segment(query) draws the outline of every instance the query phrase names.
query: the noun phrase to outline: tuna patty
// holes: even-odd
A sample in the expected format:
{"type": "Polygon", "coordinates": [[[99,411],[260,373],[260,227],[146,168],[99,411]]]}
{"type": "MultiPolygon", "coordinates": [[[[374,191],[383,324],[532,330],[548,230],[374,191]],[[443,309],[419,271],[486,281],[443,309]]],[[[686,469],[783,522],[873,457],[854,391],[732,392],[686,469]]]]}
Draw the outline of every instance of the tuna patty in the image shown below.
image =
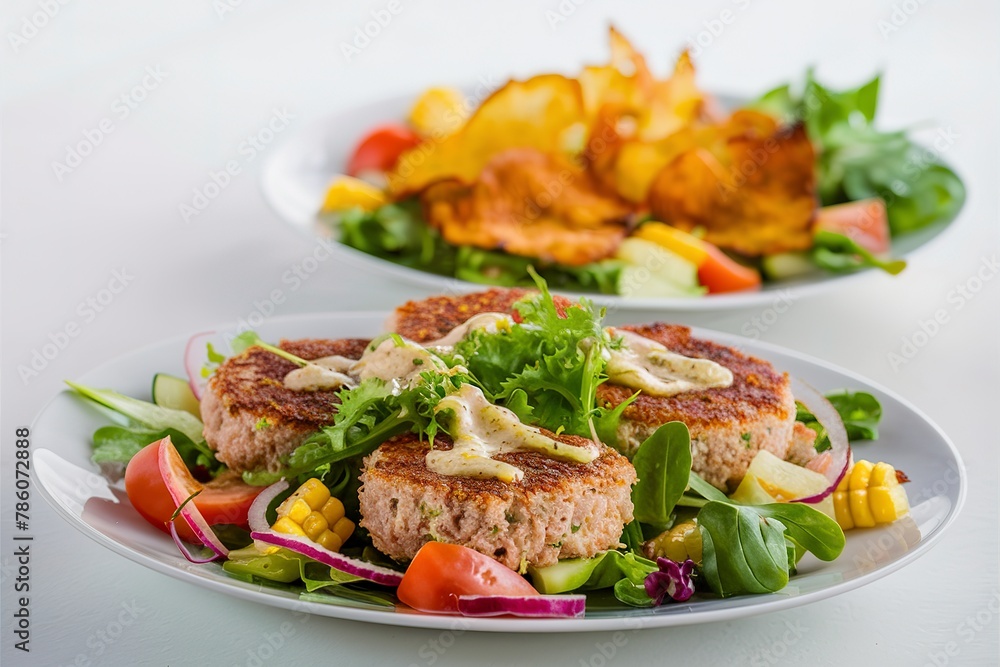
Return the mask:
{"type": "MultiPolygon", "coordinates": [[[[513,308],[514,303],[535,291],[523,289],[501,289],[495,288],[488,291],[457,296],[442,296],[430,297],[421,301],[410,301],[397,308],[385,328],[417,343],[426,343],[440,338],[475,315],[488,312],[510,313],[516,315],[513,308]]],[[[556,306],[561,309],[570,305],[571,301],[557,294],[554,298],[556,306]]]]}
{"type": "MultiPolygon", "coordinates": [[[[281,468],[280,459],[296,448],[311,434],[332,422],[338,401],[335,391],[294,391],[283,387],[284,378],[296,365],[258,347],[252,347],[241,354],[227,359],[213,374],[201,402],[205,438],[219,460],[237,472],[267,469],[274,472],[281,468]]],[[[293,341],[281,341],[280,347],[297,356],[310,360],[332,355],[359,358],[369,341],[356,339],[336,340],[305,339],[293,341]]]]}
{"type": "MultiPolygon", "coordinates": [[[[660,342],[674,352],[692,357],[709,358],[733,371],[734,379],[731,387],[687,392],[671,397],[640,396],[625,412],[618,433],[620,450],[631,457],[642,441],[664,423],[674,420],[685,422],[691,433],[694,470],[720,489],[738,485],[756,452],[764,448],[781,458],[789,457],[803,465],[815,452],[811,448],[815,433],[795,421],[795,405],[787,375],[776,371],[769,362],[745,355],[735,349],[692,337],[687,327],[659,323],[649,325],[621,327],[660,342]]],[[[484,312],[511,312],[515,302],[530,292],[523,290],[492,289],[484,292],[454,297],[440,296],[417,302],[412,301],[397,309],[392,322],[402,334],[420,343],[440,337],[472,316],[484,312]]],[[[616,406],[632,395],[635,390],[606,383],[598,387],[598,398],[602,405],[616,406]]],[[[556,295],[557,306],[566,307],[572,302],[556,295]]]]}
{"type": "MultiPolygon", "coordinates": [[[[635,470],[626,458],[605,445],[598,458],[587,464],[558,461],[534,452],[501,453],[495,458],[520,468],[526,473],[520,482],[505,483],[500,480],[441,475],[428,470],[423,459],[430,448],[412,435],[403,435],[386,442],[365,459],[359,495],[362,527],[368,530],[377,549],[400,561],[410,560],[425,542],[436,541],[458,544],[475,549],[518,571],[526,564],[545,567],[563,558],[590,557],[617,546],[623,527],[634,519],[630,488],[636,480],[635,470]]],[[[573,436],[559,436],[558,440],[571,444],[585,444],[587,440],[573,436]]],[[[450,440],[438,437],[433,447],[450,450],[450,440]]]]}
{"type": "MultiPolygon", "coordinates": [[[[815,433],[808,429],[795,429],[796,406],[787,374],[777,372],[769,362],[744,354],[736,349],[693,337],[688,327],[658,323],[647,325],[622,327],[662,344],[672,351],[691,357],[711,359],[733,372],[733,383],[730,387],[691,391],[668,397],[641,395],[625,411],[618,430],[619,448],[629,456],[663,423],[676,420],[684,422],[690,430],[694,471],[719,488],[735,488],[757,452],[764,449],[785,460],[795,440],[811,440],[815,433]]],[[[632,389],[606,383],[600,386],[597,393],[599,403],[608,407],[617,406],[635,393],[632,389]]]]}

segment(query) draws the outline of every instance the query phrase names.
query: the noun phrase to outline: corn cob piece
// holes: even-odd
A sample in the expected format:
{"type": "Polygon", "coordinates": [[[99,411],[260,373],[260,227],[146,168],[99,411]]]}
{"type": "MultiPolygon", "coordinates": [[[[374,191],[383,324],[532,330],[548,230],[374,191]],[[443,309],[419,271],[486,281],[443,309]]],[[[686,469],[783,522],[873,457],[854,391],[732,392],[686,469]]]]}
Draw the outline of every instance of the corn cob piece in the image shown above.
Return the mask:
{"type": "Polygon", "coordinates": [[[331,551],[338,551],[354,531],[354,523],[344,516],[345,512],[343,504],[339,499],[332,497],[326,486],[319,479],[311,478],[304,483],[277,508],[278,517],[272,527],[275,531],[305,537],[331,551]]]}
{"type": "Polygon", "coordinates": [[[833,499],[836,519],[842,529],[865,528],[894,522],[909,512],[909,504],[905,490],[899,482],[894,467],[884,462],[873,464],[869,461],[859,460],[846,474],[833,495],[833,499]]]}

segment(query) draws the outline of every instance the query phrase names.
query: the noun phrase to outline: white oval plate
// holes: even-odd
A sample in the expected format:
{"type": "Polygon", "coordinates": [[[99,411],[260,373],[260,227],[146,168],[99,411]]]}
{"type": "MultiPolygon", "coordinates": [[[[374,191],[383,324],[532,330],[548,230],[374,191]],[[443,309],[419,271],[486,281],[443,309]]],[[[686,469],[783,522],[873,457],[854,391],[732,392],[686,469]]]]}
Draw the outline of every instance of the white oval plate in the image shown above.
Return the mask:
{"type": "MultiPolygon", "coordinates": [[[[844,553],[833,563],[823,563],[807,555],[787,587],[779,593],[724,599],[707,599],[649,609],[589,609],[581,619],[528,620],[512,618],[463,618],[376,607],[355,603],[322,603],[300,600],[295,592],[249,584],[229,577],[218,564],[196,565],[184,560],[169,537],[149,525],[134,511],[120,485],[109,485],[90,461],[91,433],[109,421],[105,414],[69,391],[57,395],[40,413],[32,426],[34,475],[39,489],[61,516],[86,535],[122,556],[175,578],[250,601],[332,617],[411,627],[507,632],[557,632],[649,628],[728,620],[802,605],[855,589],[890,573],[915,560],[935,543],[959,512],[966,494],[966,475],[960,456],[946,436],[915,407],[888,391],[852,373],[798,353],[742,338],[698,329],[694,333],[764,358],[823,392],[844,388],[871,391],[885,408],[879,442],[856,446],[856,456],[891,462],[914,480],[906,486],[912,505],[911,516],[884,528],[850,531],[844,553]]],[[[132,396],[148,399],[152,376],[159,371],[183,376],[182,357],[186,340],[176,338],[127,354],[79,378],[86,385],[111,388],[132,396]]],[[[368,337],[379,333],[386,318],[384,313],[344,313],[275,318],[259,328],[264,339],[308,337],[368,337]]],[[[163,594],[185,595],[182,589],[166,589],[163,594]]]]}
{"type": "MultiPolygon", "coordinates": [[[[344,173],[348,157],[361,136],[376,125],[405,118],[416,95],[406,95],[386,99],[334,113],[309,124],[278,146],[269,156],[263,167],[261,184],[265,199],[285,222],[308,237],[330,239],[330,230],[318,221],[317,215],[329,184],[335,176],[344,173]]],[[[794,290],[796,299],[858,277],[880,275],[883,280],[892,278],[878,270],[867,269],[849,274],[820,273],[798,279],[766,283],[760,291],[706,296],[697,298],[638,298],[592,293],[586,295],[598,304],[621,308],[696,311],[771,305],[777,290],[794,290]]],[[[403,266],[368,254],[331,239],[331,251],[343,262],[353,267],[385,274],[406,283],[423,285],[439,292],[458,293],[483,290],[482,285],[403,266]]],[[[909,257],[932,241],[948,227],[948,223],[939,223],[893,240],[893,255],[899,257],[909,257]]]]}

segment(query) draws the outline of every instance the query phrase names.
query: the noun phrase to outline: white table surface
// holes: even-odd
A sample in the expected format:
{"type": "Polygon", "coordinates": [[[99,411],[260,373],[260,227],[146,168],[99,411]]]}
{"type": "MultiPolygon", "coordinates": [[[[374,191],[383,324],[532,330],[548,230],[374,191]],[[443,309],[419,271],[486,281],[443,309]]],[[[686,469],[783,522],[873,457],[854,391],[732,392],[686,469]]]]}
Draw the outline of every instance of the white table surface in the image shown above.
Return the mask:
{"type": "MultiPolygon", "coordinates": [[[[697,3],[473,2],[401,3],[402,11],[349,63],[339,46],[387,2],[354,3],[231,1],[232,11],[219,14],[220,1],[67,3],[23,44],[10,41],[44,2],[7,1],[3,8],[2,228],[2,520],[3,661],[5,665],[265,664],[440,665],[601,664],[612,633],[550,636],[461,635],[307,618],[196,589],[114,555],[63,523],[35,491],[32,507],[31,654],[13,650],[13,435],[70,379],[130,348],[247,317],[312,246],[281,223],[262,201],[257,180],[266,149],[252,161],[238,151],[241,141],[264,125],[276,108],[295,114],[287,133],[325,112],[434,83],[491,80],[604,60],[606,22],[613,19],[662,70],[680,47],[728,9],[734,18],[697,58],[703,87],[748,95],[802,74],[810,62],[833,84],[853,84],[879,69],[885,73],[880,118],[885,126],[922,124],[924,137],[948,127],[959,137],[946,153],[968,184],[969,202],[953,229],[897,278],[876,275],[793,305],[760,338],[825,358],[873,378],[918,404],[950,434],[969,466],[970,490],[964,512],[939,545],[918,562],[870,586],[808,607],[740,621],[628,635],[607,663],[922,665],[996,664],[998,653],[998,298],[1000,279],[992,280],[960,310],[948,294],[998,253],[998,7],[992,2],[845,1],[834,3],[728,0],[697,3]],[[200,216],[185,225],[177,210],[209,176],[233,158],[244,168],[200,216]],[[60,181],[51,164],[106,117],[114,126],[92,153],[60,181]],[[942,307],[950,321],[908,362],[894,370],[887,357],[942,307]],[[37,377],[22,381],[17,371],[54,334],[75,322],[80,331],[37,377]],[[142,81],[148,67],[164,73],[125,119],[117,99],[142,81]],[[116,270],[128,276],[128,286],[98,313],[79,306],[105,289],[116,270]],[[252,656],[289,621],[294,635],[264,662],[252,656]],[[135,621],[115,632],[124,605],[135,610],[135,621]],[[570,16],[551,27],[549,14],[561,7],[570,16]]],[[[325,264],[288,295],[275,314],[344,309],[383,309],[422,293],[415,287],[325,264]]],[[[740,334],[761,310],[655,316],[740,334]]]]}

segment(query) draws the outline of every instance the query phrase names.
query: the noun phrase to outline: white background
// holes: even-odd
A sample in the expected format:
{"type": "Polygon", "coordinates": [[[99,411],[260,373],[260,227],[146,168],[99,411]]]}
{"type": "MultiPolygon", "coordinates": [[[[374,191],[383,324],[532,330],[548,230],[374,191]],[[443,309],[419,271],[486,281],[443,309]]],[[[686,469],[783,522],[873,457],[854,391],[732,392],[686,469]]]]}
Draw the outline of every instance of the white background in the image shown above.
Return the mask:
{"type": "MultiPolygon", "coordinates": [[[[610,632],[579,636],[459,636],[314,618],[302,623],[288,613],[200,590],[135,565],[82,537],[34,495],[30,655],[13,650],[11,552],[14,428],[28,424],[65,379],[156,340],[248,317],[275,288],[288,297],[274,314],[347,309],[384,309],[421,293],[414,287],[325,263],[294,291],[281,277],[311,252],[312,244],[283,225],[261,200],[257,176],[268,150],[249,162],[238,146],[266,123],[276,107],[295,115],[286,133],[329,111],[434,84],[490,80],[604,61],[608,20],[614,20],[663,73],[680,48],[728,9],[734,18],[697,57],[700,81],[708,89],[750,96],[801,74],[810,63],[833,85],[854,85],[879,70],[885,74],[880,119],[886,127],[919,127],[929,140],[940,127],[959,136],[946,155],[968,183],[969,201],[954,228],[896,279],[877,274],[791,306],[760,338],[831,360],[896,390],[926,411],[953,438],[969,466],[970,491],[964,513],[939,546],[911,567],[857,591],[806,608],[735,622],[628,635],[609,663],[650,664],[676,660],[692,664],[996,664],[998,652],[997,338],[999,280],[995,278],[960,309],[947,296],[998,253],[998,11],[996,2],[843,1],[818,3],[751,0],[686,3],[562,2],[567,20],[549,24],[559,2],[401,2],[402,12],[349,63],[339,46],[387,2],[348,3],[244,1],[227,13],[209,1],[67,3],[23,44],[10,41],[43,3],[4,2],[2,29],[2,283],[3,631],[4,664],[242,664],[287,621],[296,633],[266,664],[604,664],[599,645],[615,641],[610,632]],[[243,172],[189,225],[177,210],[229,160],[240,160],[243,172]],[[51,165],[107,117],[115,129],[62,181],[51,165]],[[80,331],[38,375],[23,380],[16,370],[70,323],[80,331]],[[950,318],[914,357],[895,369],[888,359],[940,308],[950,318]],[[142,82],[147,66],[166,76],[125,119],[116,100],[142,82]],[[125,290],[92,315],[78,304],[99,296],[117,271],[131,277],[125,290]],[[98,639],[126,604],[138,606],[138,618],[111,644],[98,639]]],[[[656,317],[739,333],[751,330],[760,310],[713,314],[639,313],[632,320],[656,317]]]]}

